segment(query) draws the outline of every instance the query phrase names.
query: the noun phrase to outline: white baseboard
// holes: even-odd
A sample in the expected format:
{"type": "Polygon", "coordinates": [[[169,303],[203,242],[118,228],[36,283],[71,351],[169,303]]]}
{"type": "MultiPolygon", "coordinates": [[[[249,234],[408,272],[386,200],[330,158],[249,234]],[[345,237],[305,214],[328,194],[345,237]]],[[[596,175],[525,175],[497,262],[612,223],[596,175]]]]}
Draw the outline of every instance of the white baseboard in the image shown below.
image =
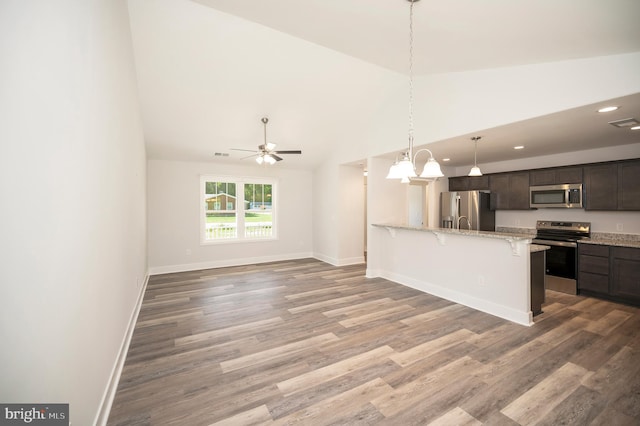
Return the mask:
{"type": "Polygon", "coordinates": [[[367,267],[365,274],[366,278],[375,278],[380,277],[382,276],[382,272],[380,270],[376,269],[372,269],[367,267]]]}
{"type": "Polygon", "coordinates": [[[93,424],[101,426],[106,426],[117,389],[122,371],[135,327],[149,279],[150,275],[148,272],[142,285],[133,311],[130,317],[126,332],[121,343],[119,352],[111,372],[109,380],[101,401],[99,410],[93,424]]]}
{"type": "Polygon", "coordinates": [[[332,257],[324,255],[320,253],[314,253],[313,256],[316,259],[332,265],[337,267],[337,264],[338,260],[332,257]]]}
{"type": "Polygon", "coordinates": [[[351,265],[362,264],[366,262],[364,256],[360,256],[348,258],[343,258],[341,259],[335,258],[318,253],[314,253],[313,257],[326,263],[328,263],[334,266],[346,266],[351,265]]]}
{"type": "Polygon", "coordinates": [[[309,258],[314,257],[312,253],[296,253],[292,254],[286,254],[245,258],[229,259],[185,264],[150,267],[149,271],[150,275],[154,275],[170,273],[193,271],[207,269],[255,264],[309,258]]]}
{"type": "Polygon", "coordinates": [[[521,325],[528,326],[533,325],[533,315],[531,311],[525,312],[519,311],[507,306],[497,304],[493,302],[472,296],[431,283],[383,270],[379,271],[371,271],[373,276],[379,276],[389,280],[444,299],[467,306],[480,311],[508,320],[521,325]]]}
{"type": "Polygon", "coordinates": [[[365,263],[365,259],[364,256],[356,256],[358,257],[345,258],[339,259],[337,265],[335,266],[344,266],[361,264],[365,263]]]}

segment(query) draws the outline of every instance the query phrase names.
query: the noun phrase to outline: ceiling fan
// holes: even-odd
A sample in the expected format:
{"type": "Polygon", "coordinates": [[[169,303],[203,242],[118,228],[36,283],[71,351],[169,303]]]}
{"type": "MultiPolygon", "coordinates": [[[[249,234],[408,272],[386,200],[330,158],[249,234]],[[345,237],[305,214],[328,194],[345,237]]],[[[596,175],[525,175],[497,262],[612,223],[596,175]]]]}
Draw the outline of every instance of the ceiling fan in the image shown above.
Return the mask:
{"type": "MultiPolygon", "coordinates": [[[[243,158],[250,158],[256,156],[256,162],[259,164],[267,163],[268,164],[273,164],[284,159],[278,155],[287,154],[301,154],[302,150],[275,150],[277,144],[268,142],[267,141],[266,127],[269,120],[266,116],[261,119],[264,127],[264,143],[259,145],[258,146],[258,150],[252,155],[243,158]]],[[[231,148],[230,150],[254,152],[253,150],[231,148]]]]}

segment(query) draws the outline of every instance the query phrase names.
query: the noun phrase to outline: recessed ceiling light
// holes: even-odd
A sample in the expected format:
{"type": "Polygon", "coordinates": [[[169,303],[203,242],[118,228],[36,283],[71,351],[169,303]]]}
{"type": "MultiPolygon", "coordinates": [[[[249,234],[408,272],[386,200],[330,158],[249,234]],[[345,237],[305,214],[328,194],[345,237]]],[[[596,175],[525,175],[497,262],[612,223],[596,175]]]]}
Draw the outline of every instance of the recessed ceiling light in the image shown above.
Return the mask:
{"type": "Polygon", "coordinates": [[[518,150],[524,149],[524,146],[514,146],[513,149],[518,150]]]}
{"type": "Polygon", "coordinates": [[[450,158],[443,158],[442,160],[443,162],[447,162],[450,161],[450,158]]]}
{"type": "Polygon", "coordinates": [[[609,107],[604,107],[598,110],[599,113],[609,112],[617,110],[620,107],[616,106],[607,106],[609,107]]]}

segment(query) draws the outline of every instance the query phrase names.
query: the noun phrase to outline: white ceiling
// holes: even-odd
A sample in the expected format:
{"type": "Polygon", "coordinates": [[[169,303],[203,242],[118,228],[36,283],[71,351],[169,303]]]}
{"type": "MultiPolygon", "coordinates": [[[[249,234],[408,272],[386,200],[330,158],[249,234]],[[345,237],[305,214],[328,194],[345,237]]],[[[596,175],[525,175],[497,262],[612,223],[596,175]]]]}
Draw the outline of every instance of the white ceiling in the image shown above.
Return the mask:
{"type": "MultiPolygon", "coordinates": [[[[441,164],[452,166],[463,166],[474,163],[472,136],[479,136],[477,160],[478,164],[542,156],[593,149],[640,143],[640,130],[632,131],[627,128],[615,127],[608,122],[635,117],[640,123],[640,94],[635,94],[564,111],[485,130],[466,135],[429,144],[428,148],[439,155],[438,161],[444,156],[449,157],[450,161],[441,164]],[[598,114],[597,110],[608,105],[620,106],[619,110],[598,114]],[[524,146],[523,150],[515,150],[513,146],[524,146]]],[[[640,149],[636,155],[640,156],[640,149]]]]}
{"type": "MultiPolygon", "coordinates": [[[[636,0],[440,0],[422,0],[414,3],[415,69],[416,74],[463,71],[521,65],[635,52],[640,51],[640,3],[636,0]]],[[[243,18],[386,68],[406,73],[408,68],[409,1],[402,0],[193,0],[216,9],[243,18]]]]}
{"type": "MultiPolygon", "coordinates": [[[[287,156],[280,166],[313,167],[330,152],[330,142],[341,132],[357,131],[375,111],[372,90],[380,77],[371,64],[406,75],[408,64],[408,1],[396,0],[129,0],[132,32],[148,155],[152,158],[205,161],[239,161],[246,154],[229,148],[252,149],[263,141],[261,116],[270,116],[269,134],[281,150],[303,149],[303,156],[287,156]],[[324,81],[339,79],[351,96],[360,101],[328,102],[324,81]],[[228,153],[231,157],[215,159],[214,152],[228,153]]],[[[466,71],[640,52],[640,0],[452,0],[442,1],[422,0],[414,4],[414,73],[423,74],[466,71]]],[[[605,115],[594,114],[595,104],[475,133],[484,136],[479,145],[479,162],[501,161],[524,156],[512,150],[513,144],[524,145],[528,157],[640,142],[640,133],[617,129],[605,123],[614,119],[634,117],[640,120],[640,94],[612,100],[621,110],[605,115]]],[[[434,142],[428,146],[451,157],[451,166],[473,163],[469,134],[450,140],[434,142]]]]}

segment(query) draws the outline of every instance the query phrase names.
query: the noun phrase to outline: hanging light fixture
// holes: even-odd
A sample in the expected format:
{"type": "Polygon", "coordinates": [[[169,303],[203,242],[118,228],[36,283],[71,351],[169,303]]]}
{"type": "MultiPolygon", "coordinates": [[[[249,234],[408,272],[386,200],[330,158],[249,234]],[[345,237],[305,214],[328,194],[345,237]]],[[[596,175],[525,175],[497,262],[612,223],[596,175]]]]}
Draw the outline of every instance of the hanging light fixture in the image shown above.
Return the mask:
{"type": "Polygon", "coordinates": [[[413,124],[413,4],[420,0],[406,0],[410,2],[409,31],[409,129],[408,134],[409,146],[408,151],[404,152],[400,161],[396,161],[390,168],[386,179],[401,179],[401,183],[408,183],[412,180],[430,181],[444,176],[438,163],[429,149],[423,148],[414,153],[414,139],[413,135],[414,131],[413,124]],[[430,157],[425,165],[423,170],[418,179],[415,165],[417,154],[424,151],[428,152],[430,157]]]}
{"type": "Polygon", "coordinates": [[[477,143],[481,138],[481,136],[475,136],[470,139],[475,142],[473,143],[475,144],[474,151],[474,165],[470,171],[468,175],[469,176],[482,176],[482,173],[480,169],[477,165],[477,143]]]}

